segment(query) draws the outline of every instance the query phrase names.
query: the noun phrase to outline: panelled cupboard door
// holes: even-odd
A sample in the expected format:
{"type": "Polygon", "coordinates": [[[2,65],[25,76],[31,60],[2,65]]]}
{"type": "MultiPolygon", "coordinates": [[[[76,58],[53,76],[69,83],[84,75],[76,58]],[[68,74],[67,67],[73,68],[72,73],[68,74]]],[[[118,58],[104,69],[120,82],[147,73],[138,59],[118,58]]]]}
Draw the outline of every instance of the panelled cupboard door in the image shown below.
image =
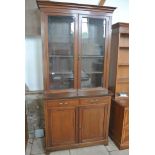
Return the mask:
{"type": "Polygon", "coordinates": [[[47,139],[48,147],[62,145],[74,144],[76,141],[76,108],[74,107],[58,107],[54,108],[49,108],[47,113],[48,117],[47,122],[47,133],[46,137],[47,139]]]}
{"type": "Polygon", "coordinates": [[[81,143],[85,142],[98,141],[102,140],[106,140],[107,136],[108,119],[109,111],[109,104],[104,104],[105,103],[101,104],[87,105],[79,107],[79,114],[80,120],[79,125],[80,131],[79,139],[81,143]]]}

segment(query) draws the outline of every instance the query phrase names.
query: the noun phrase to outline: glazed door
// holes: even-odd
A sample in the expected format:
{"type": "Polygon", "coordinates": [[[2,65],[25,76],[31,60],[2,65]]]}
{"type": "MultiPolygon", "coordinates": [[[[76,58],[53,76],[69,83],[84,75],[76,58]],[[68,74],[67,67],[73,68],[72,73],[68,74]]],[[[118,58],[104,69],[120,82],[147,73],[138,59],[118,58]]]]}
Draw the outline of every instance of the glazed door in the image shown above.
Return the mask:
{"type": "Polygon", "coordinates": [[[76,59],[76,41],[75,39],[76,33],[75,33],[77,26],[76,27],[77,22],[77,18],[75,15],[55,14],[54,15],[50,15],[46,16],[47,24],[47,46],[46,44],[47,50],[46,48],[47,53],[46,57],[47,61],[45,59],[45,64],[47,64],[48,65],[44,68],[46,69],[47,67],[47,74],[46,72],[47,78],[47,82],[46,86],[47,90],[56,91],[60,91],[70,89],[75,89],[77,86],[76,77],[77,77],[76,73],[77,71],[76,70],[77,66],[75,61],[76,59]]]}
{"type": "Polygon", "coordinates": [[[107,49],[105,48],[107,40],[106,41],[107,29],[107,19],[102,17],[96,16],[89,16],[81,15],[79,19],[79,28],[80,26],[79,33],[79,47],[80,45],[79,52],[79,58],[80,62],[79,73],[79,88],[82,89],[86,89],[99,88],[106,87],[106,80],[105,82],[106,76],[106,69],[107,65],[106,60],[107,53],[106,52],[107,49]]]}
{"type": "Polygon", "coordinates": [[[80,141],[81,143],[88,142],[99,141],[108,139],[107,138],[108,120],[109,119],[108,114],[109,116],[109,104],[106,104],[102,103],[104,104],[99,104],[89,105],[81,106],[79,109],[79,114],[80,120],[79,125],[80,131],[79,129],[80,135],[79,134],[80,141]]]}
{"type": "Polygon", "coordinates": [[[70,144],[72,144],[76,143],[76,108],[74,107],[59,107],[55,108],[49,109],[47,111],[47,133],[46,137],[47,139],[47,143],[48,147],[60,146],[60,145],[62,146],[70,144]]]}

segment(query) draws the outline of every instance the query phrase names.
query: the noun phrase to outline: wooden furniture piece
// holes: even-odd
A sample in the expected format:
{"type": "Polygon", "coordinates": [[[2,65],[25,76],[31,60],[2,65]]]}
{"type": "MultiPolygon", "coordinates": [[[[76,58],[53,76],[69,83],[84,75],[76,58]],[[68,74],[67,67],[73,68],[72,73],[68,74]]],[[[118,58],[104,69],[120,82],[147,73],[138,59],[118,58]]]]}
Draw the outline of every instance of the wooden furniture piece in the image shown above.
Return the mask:
{"type": "Polygon", "coordinates": [[[109,130],[110,136],[114,141],[119,148],[120,149],[125,149],[129,147],[129,126],[128,122],[129,112],[129,83],[129,24],[127,23],[117,23],[112,26],[112,35],[110,64],[109,86],[109,88],[114,94],[112,101],[111,107],[110,120],[110,126],[109,130]]]}
{"type": "Polygon", "coordinates": [[[53,2],[45,0],[37,0],[37,4],[41,11],[41,23],[43,46],[44,74],[44,96],[45,126],[46,146],[46,150],[56,150],[100,144],[108,144],[108,134],[110,110],[111,99],[111,95],[108,90],[109,68],[110,50],[111,28],[112,11],[116,8],[99,6],[68,3],[53,2]]]}
{"type": "Polygon", "coordinates": [[[52,150],[52,151],[56,150],[73,148],[77,147],[81,147],[99,144],[108,144],[108,136],[109,122],[110,110],[111,96],[107,96],[97,97],[85,97],[65,99],[46,99],[45,102],[45,107],[46,141],[46,149],[47,151],[52,150]]]}
{"type": "Polygon", "coordinates": [[[111,109],[110,124],[110,136],[115,143],[118,147],[120,149],[125,149],[129,147],[129,100],[127,99],[112,99],[111,109]]]}
{"type": "Polygon", "coordinates": [[[109,84],[109,89],[115,94],[115,98],[120,97],[128,96],[129,94],[129,24],[127,23],[117,23],[112,26],[112,33],[111,50],[110,65],[109,84]]]}
{"type": "Polygon", "coordinates": [[[109,88],[115,94],[115,98],[120,97],[126,94],[128,97],[129,93],[129,24],[127,23],[117,23],[112,26],[112,38],[111,45],[110,64],[110,71],[109,80],[109,88]]]}

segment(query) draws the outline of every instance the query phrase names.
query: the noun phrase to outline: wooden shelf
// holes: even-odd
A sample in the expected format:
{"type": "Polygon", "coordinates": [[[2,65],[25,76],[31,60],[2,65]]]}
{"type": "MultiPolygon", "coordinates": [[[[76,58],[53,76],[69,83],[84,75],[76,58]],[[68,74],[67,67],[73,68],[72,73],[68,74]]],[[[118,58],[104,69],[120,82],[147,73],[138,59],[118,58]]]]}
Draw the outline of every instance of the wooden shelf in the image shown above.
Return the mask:
{"type": "Polygon", "coordinates": [[[105,56],[92,55],[84,55],[79,57],[83,58],[103,58],[105,56]]]}
{"type": "Polygon", "coordinates": [[[73,72],[54,72],[50,73],[51,75],[62,74],[62,75],[67,74],[73,74],[73,72]]]}
{"type": "Polygon", "coordinates": [[[125,37],[129,38],[129,33],[125,32],[121,32],[120,35],[121,37],[125,37]]]}
{"type": "Polygon", "coordinates": [[[119,46],[120,49],[129,49],[129,46],[119,46]]]}
{"type": "Polygon", "coordinates": [[[61,55],[49,55],[50,58],[57,58],[55,57],[62,58],[73,58],[73,56],[69,56],[61,55]]]}
{"type": "Polygon", "coordinates": [[[129,66],[129,64],[127,63],[119,63],[118,66],[120,67],[129,66]]]}
{"type": "Polygon", "coordinates": [[[86,72],[86,74],[102,74],[104,72],[86,72]]]}
{"type": "Polygon", "coordinates": [[[129,83],[129,78],[117,78],[117,83],[129,83]]]}
{"type": "Polygon", "coordinates": [[[122,49],[124,48],[129,49],[129,45],[119,45],[119,48],[122,49]]]}

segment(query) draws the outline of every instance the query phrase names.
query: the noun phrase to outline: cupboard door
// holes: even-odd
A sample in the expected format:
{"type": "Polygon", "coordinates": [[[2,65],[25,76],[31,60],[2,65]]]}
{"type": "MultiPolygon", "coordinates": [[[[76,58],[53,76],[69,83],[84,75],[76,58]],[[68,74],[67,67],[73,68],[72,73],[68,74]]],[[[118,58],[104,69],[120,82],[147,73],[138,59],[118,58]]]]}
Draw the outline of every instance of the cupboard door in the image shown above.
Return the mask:
{"type": "Polygon", "coordinates": [[[48,113],[47,116],[47,133],[46,137],[47,139],[48,147],[55,146],[63,145],[74,144],[76,141],[76,108],[74,107],[58,107],[56,108],[49,108],[47,112],[48,113]]]}
{"type": "Polygon", "coordinates": [[[76,75],[75,74],[75,70],[76,66],[74,65],[75,51],[75,34],[76,16],[56,15],[48,15],[47,18],[48,31],[47,35],[48,43],[48,56],[47,60],[49,64],[48,65],[48,80],[49,78],[48,85],[48,89],[53,90],[71,89],[76,87],[76,83],[75,79],[76,75]]]}
{"type": "Polygon", "coordinates": [[[79,138],[81,143],[88,142],[104,140],[108,139],[107,138],[108,127],[109,119],[109,104],[104,104],[105,103],[101,104],[97,104],[81,106],[79,109],[79,114],[80,120],[79,124],[80,132],[79,138]]]}
{"type": "Polygon", "coordinates": [[[79,84],[80,82],[80,88],[90,88],[103,87],[104,83],[104,66],[105,62],[104,61],[105,53],[105,49],[106,29],[106,19],[97,17],[85,16],[80,16],[80,62],[80,75],[79,80],[80,78],[79,84]]]}

